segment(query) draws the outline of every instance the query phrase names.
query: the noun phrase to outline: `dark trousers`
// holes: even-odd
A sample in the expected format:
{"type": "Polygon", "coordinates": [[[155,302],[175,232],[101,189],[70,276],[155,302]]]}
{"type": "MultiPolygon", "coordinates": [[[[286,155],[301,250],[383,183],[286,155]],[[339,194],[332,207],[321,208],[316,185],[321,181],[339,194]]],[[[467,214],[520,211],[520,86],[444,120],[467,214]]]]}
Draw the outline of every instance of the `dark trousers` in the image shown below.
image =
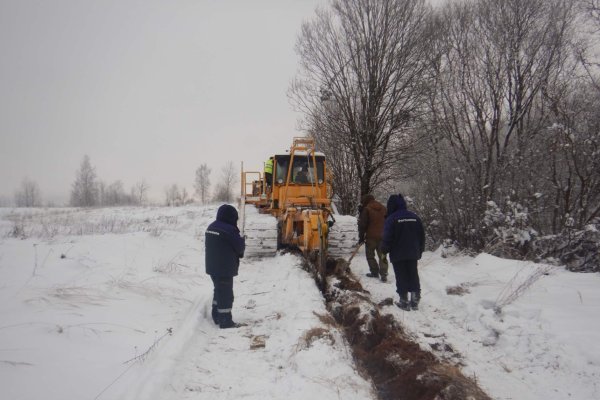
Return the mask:
{"type": "Polygon", "coordinates": [[[233,288],[233,277],[222,277],[211,275],[214,288],[213,295],[212,312],[212,316],[216,323],[223,318],[227,318],[231,319],[231,312],[234,299],[233,288]]]}
{"type": "Polygon", "coordinates": [[[381,275],[382,277],[386,277],[388,273],[388,266],[387,257],[381,250],[381,240],[375,239],[367,238],[365,242],[365,250],[367,262],[371,273],[377,275],[381,275]],[[379,262],[375,259],[375,254],[377,254],[377,258],[379,262]]]}
{"type": "Polygon", "coordinates": [[[418,260],[400,260],[402,261],[392,262],[395,274],[396,280],[397,293],[401,296],[405,295],[409,292],[416,292],[420,294],[421,290],[417,266],[418,260]]]}

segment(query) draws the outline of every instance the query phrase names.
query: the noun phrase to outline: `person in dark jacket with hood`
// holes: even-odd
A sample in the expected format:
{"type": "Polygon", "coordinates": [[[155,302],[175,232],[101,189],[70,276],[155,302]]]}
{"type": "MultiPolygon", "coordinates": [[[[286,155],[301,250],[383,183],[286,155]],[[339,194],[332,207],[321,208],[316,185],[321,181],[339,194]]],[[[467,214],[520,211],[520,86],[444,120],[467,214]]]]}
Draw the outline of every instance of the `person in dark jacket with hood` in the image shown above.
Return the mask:
{"type": "Polygon", "coordinates": [[[382,243],[382,249],[384,253],[388,253],[395,272],[397,289],[400,299],[397,305],[404,310],[417,310],[421,295],[421,291],[417,265],[425,246],[425,234],[421,219],[414,213],[407,210],[406,203],[401,194],[390,196],[387,203],[388,213],[385,222],[382,243]],[[411,294],[410,303],[408,297],[409,291],[411,294]]]}
{"type": "Polygon", "coordinates": [[[232,321],[232,307],[234,299],[233,290],[233,277],[238,275],[239,259],[243,258],[245,249],[245,239],[241,236],[237,227],[238,213],[232,205],[222,205],[217,212],[216,220],[209,225],[205,233],[205,257],[206,273],[210,275],[214,286],[212,309],[212,320],[223,329],[241,326],[232,321]]]}
{"type": "Polygon", "coordinates": [[[358,223],[359,243],[365,242],[365,249],[366,257],[370,272],[366,274],[369,277],[380,278],[382,282],[387,282],[388,267],[387,256],[381,252],[381,243],[386,213],[386,208],[382,204],[375,200],[374,195],[368,194],[362,197],[361,208],[358,223]],[[378,261],[374,258],[376,253],[378,261]]]}

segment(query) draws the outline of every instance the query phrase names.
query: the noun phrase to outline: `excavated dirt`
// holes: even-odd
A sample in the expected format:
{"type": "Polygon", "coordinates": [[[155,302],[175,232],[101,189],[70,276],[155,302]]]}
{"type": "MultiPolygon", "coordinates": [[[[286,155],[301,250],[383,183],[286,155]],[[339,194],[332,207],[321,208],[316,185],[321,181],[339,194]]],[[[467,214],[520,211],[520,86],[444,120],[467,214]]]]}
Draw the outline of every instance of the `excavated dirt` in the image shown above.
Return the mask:
{"type": "MultiPolygon", "coordinates": [[[[371,379],[381,400],[490,400],[489,396],[483,392],[473,380],[464,376],[456,365],[443,361],[430,352],[423,350],[405,334],[400,324],[389,314],[380,314],[381,307],[391,304],[387,300],[378,305],[373,303],[368,292],[364,289],[343,262],[339,262],[334,265],[328,265],[329,276],[326,283],[319,282],[327,303],[327,307],[337,326],[341,328],[353,350],[353,355],[360,371],[371,379]]],[[[322,322],[330,321],[330,318],[322,317],[322,322]]]]}

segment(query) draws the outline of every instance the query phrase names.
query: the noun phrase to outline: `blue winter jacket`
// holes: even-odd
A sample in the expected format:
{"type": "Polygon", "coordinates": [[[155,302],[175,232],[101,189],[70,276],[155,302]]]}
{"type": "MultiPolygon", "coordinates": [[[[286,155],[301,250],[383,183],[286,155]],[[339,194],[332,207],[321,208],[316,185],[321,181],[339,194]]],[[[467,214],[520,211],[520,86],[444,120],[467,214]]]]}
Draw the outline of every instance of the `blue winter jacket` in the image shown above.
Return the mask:
{"type": "Polygon", "coordinates": [[[218,210],[216,220],[209,225],[205,233],[205,257],[206,273],[210,275],[221,277],[232,277],[238,275],[239,259],[243,257],[245,249],[245,240],[240,235],[237,225],[238,215],[237,211],[233,206],[227,205],[222,205],[218,210]]]}
{"type": "Polygon", "coordinates": [[[425,237],[423,225],[419,217],[406,209],[406,203],[404,199],[401,195],[391,195],[388,200],[387,205],[388,213],[384,225],[384,231],[382,241],[382,251],[389,254],[391,263],[404,260],[419,260],[424,250],[425,244],[425,237]]]}

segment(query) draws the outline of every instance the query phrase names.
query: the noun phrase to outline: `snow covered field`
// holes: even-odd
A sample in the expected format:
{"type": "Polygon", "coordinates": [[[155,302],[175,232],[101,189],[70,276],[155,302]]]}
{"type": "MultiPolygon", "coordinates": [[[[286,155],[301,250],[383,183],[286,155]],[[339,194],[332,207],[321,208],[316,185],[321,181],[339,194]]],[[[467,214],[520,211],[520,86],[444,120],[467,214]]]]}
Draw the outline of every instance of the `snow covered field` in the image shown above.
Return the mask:
{"type": "Polygon", "coordinates": [[[202,208],[135,208],[84,210],[1,210],[0,218],[0,399],[177,399],[188,398],[303,399],[309,397],[361,399],[370,398],[371,386],[353,368],[351,356],[339,332],[325,328],[315,313],[326,315],[321,295],[308,274],[300,268],[300,260],[290,254],[263,261],[244,261],[235,282],[234,319],[249,325],[241,329],[221,331],[211,321],[212,283],[204,271],[204,229],[215,218],[217,206],[202,208]]]}
{"type": "MultiPolygon", "coordinates": [[[[221,332],[210,319],[211,281],[204,273],[203,231],[215,216],[217,206],[208,207],[18,210],[0,209],[0,399],[287,399],[374,399],[372,385],[355,370],[350,352],[339,332],[318,318],[326,313],[323,298],[297,258],[289,254],[261,260],[244,260],[235,283],[234,319],[248,326],[221,332]]],[[[426,254],[420,265],[423,299],[420,312],[404,312],[393,306],[384,306],[382,312],[392,313],[424,348],[432,349],[437,355],[462,364],[465,374],[473,377],[495,399],[600,399],[600,276],[577,274],[543,265],[499,259],[484,254],[474,258],[462,256],[443,258],[440,251],[426,254]]],[[[363,254],[358,254],[351,266],[376,302],[395,296],[394,285],[363,277],[368,270],[363,254]]]]}

